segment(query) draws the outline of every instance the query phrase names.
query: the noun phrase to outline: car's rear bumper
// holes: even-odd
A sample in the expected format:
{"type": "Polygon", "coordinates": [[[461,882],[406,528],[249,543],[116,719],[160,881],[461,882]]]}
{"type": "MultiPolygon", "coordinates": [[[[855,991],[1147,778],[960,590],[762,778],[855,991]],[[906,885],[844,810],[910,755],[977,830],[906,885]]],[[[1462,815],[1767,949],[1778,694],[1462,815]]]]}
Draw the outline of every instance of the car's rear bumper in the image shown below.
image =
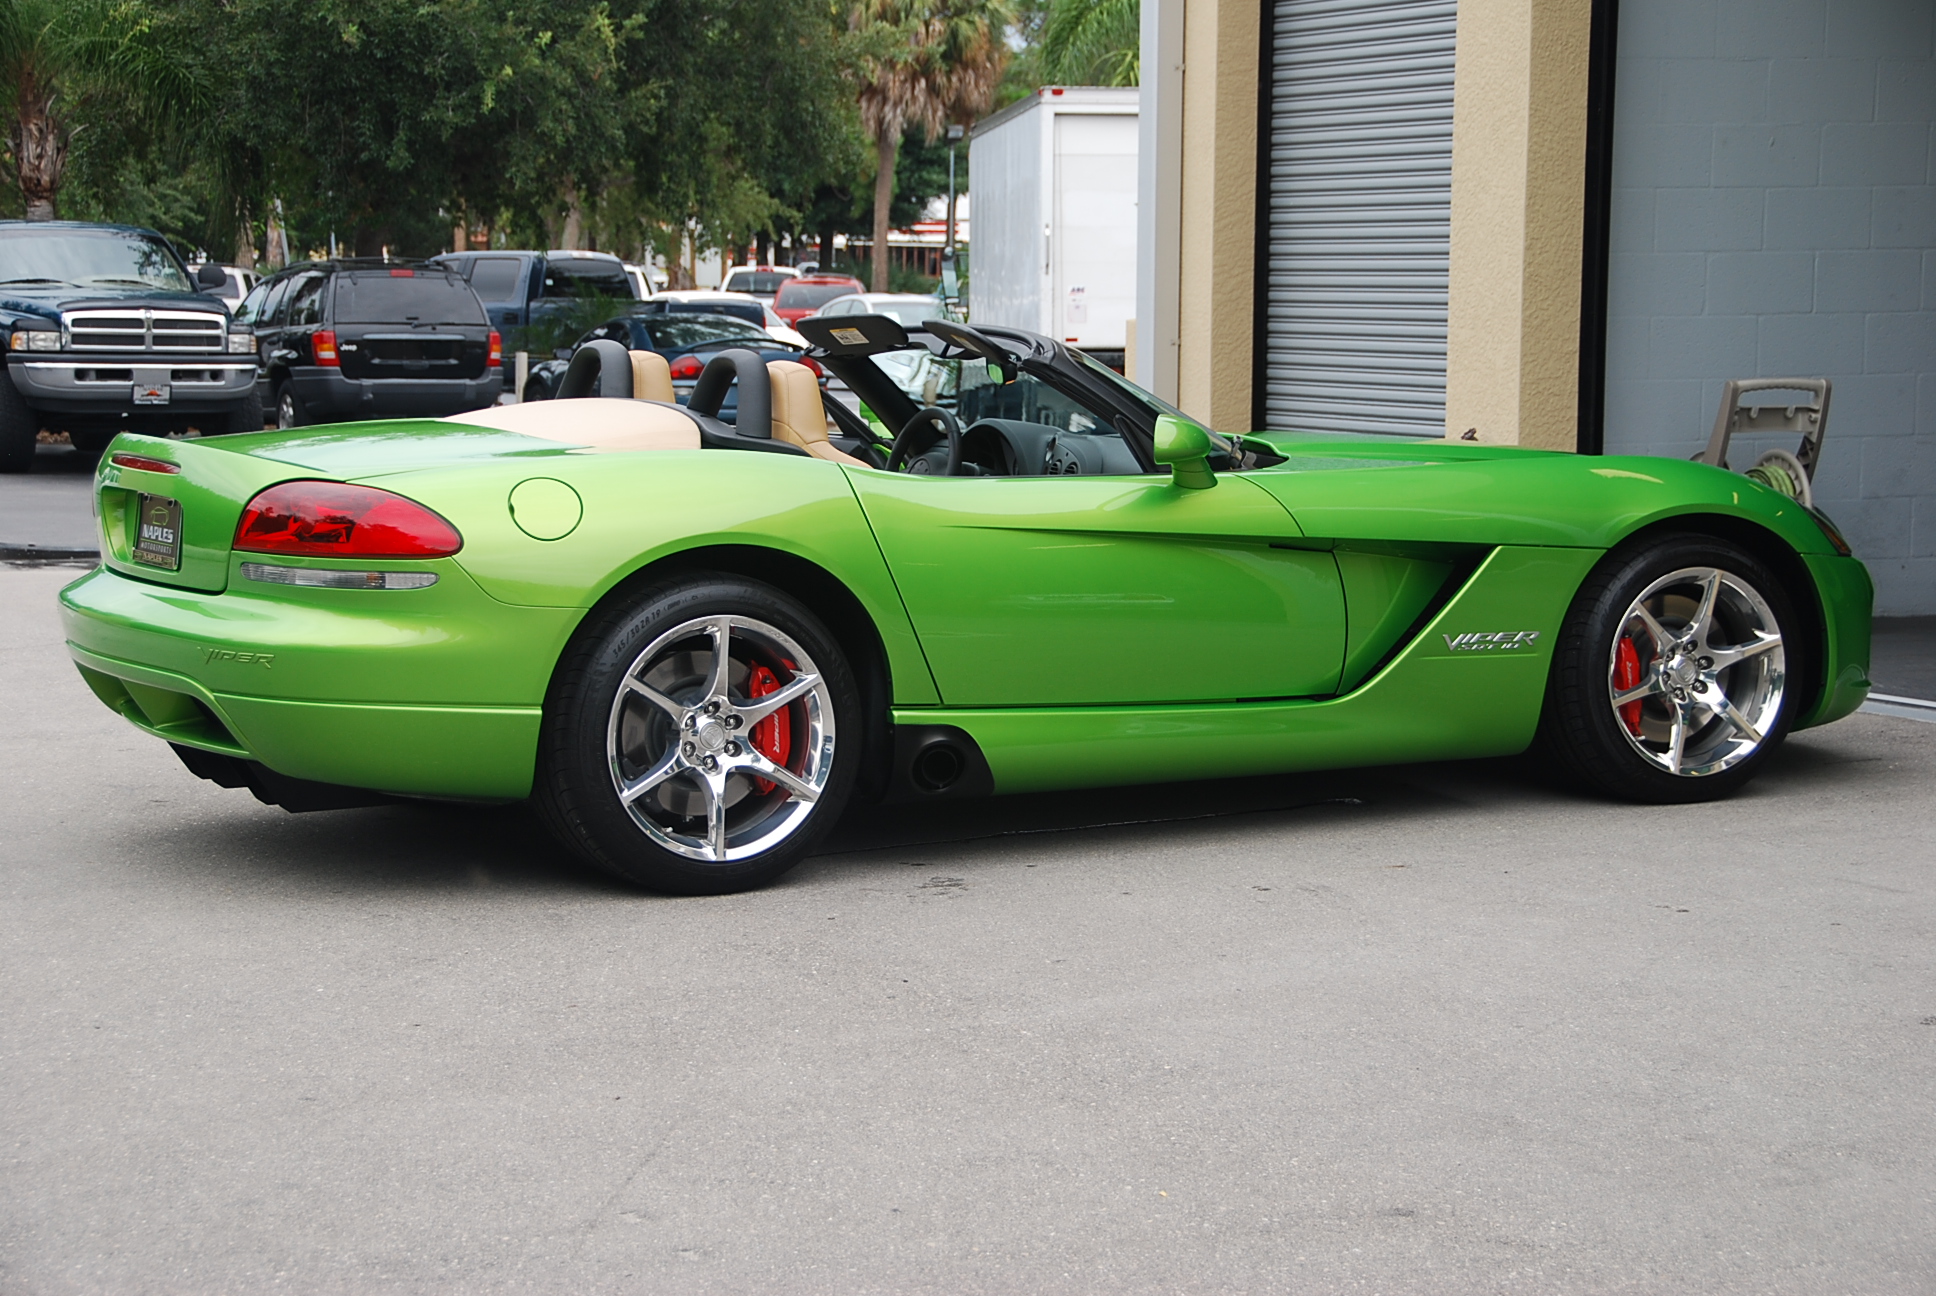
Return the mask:
{"type": "Polygon", "coordinates": [[[290,379],[307,415],[314,421],[349,418],[403,417],[438,417],[494,405],[505,387],[501,369],[491,368],[477,378],[402,378],[368,379],[346,377],[336,370],[317,366],[292,369],[290,379]]]}
{"type": "Polygon", "coordinates": [[[31,406],[42,411],[127,417],[227,412],[246,399],[257,378],[258,365],[254,358],[216,354],[205,356],[63,358],[9,358],[6,369],[19,392],[31,406]],[[169,395],[165,403],[135,403],[136,390],[165,389],[169,395]]]}
{"type": "Polygon", "coordinates": [[[541,706],[550,668],[578,615],[571,609],[511,607],[490,598],[449,560],[439,560],[440,583],[424,590],[330,590],[264,585],[234,577],[226,594],[199,593],[97,569],[62,591],[62,616],[69,652],[97,697],[140,728],[170,741],[255,761],[288,777],[399,794],[500,799],[527,796],[532,779],[541,706]]]}

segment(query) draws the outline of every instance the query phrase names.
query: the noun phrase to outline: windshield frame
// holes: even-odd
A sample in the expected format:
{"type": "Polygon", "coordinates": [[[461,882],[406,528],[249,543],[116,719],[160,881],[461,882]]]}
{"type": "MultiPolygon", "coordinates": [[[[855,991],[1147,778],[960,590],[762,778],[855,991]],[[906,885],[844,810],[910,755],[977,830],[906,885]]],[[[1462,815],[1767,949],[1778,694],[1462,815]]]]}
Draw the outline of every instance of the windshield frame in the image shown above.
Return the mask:
{"type": "MultiPolygon", "coordinates": [[[[1153,443],[1156,418],[1172,414],[1202,425],[1112,372],[1108,383],[1091,371],[1090,367],[1107,368],[1050,338],[1018,329],[984,325],[975,330],[1014,355],[1021,373],[1039,381],[1096,416],[1098,423],[1116,428],[1147,475],[1164,471],[1154,462],[1153,443]]],[[[875,363],[875,355],[832,354],[815,347],[809,353],[849,386],[895,432],[919,411],[920,405],[875,363]]],[[[944,359],[967,358],[927,332],[909,329],[909,349],[922,347],[944,359]]]]}

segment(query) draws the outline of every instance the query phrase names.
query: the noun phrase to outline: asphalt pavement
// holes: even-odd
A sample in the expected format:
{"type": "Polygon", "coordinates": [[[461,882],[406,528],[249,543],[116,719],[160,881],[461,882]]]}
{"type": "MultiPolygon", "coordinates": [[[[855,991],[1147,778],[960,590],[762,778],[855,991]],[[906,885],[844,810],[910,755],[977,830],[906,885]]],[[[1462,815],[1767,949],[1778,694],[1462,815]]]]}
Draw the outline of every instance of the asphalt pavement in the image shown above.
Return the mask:
{"type": "Polygon", "coordinates": [[[41,445],[30,472],[23,474],[0,474],[0,559],[67,554],[92,554],[98,551],[98,534],[92,510],[92,462],[64,445],[41,445]]]}
{"type": "Polygon", "coordinates": [[[1638,809],[1557,793],[1513,761],[1450,764],[995,801],[947,814],[855,817],[828,852],[756,895],[672,901],[626,891],[562,857],[520,810],[385,808],[294,816],[201,781],[92,698],[63,656],[52,599],[73,570],[0,567],[0,661],[10,685],[0,756],[9,792],[0,812],[0,1292],[484,1292],[877,1293],[1136,1292],[1927,1292],[1936,1288],[1936,725],[1865,715],[1795,737],[1747,793],[1722,805],[1638,809]]]}

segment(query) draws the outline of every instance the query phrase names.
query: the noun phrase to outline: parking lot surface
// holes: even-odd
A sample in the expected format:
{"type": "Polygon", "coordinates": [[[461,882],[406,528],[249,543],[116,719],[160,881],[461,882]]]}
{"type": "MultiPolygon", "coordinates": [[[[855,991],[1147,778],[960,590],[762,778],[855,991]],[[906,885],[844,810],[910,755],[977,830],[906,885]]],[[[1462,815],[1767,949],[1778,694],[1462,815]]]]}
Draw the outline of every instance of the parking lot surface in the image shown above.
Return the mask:
{"type": "Polygon", "coordinates": [[[391,808],[293,816],[189,777],[168,751],[95,703],[62,652],[52,598],[74,570],[0,568],[0,661],[8,682],[0,824],[0,1291],[11,1292],[1756,1292],[1927,1292],[1936,1286],[1936,725],[1863,715],[1796,738],[1747,794],[1721,805],[1636,809],[1550,791],[1516,762],[1450,764],[991,802],[962,811],[851,820],[830,852],[756,895],[674,901],[625,891],[561,857],[519,810],[391,808]]]}

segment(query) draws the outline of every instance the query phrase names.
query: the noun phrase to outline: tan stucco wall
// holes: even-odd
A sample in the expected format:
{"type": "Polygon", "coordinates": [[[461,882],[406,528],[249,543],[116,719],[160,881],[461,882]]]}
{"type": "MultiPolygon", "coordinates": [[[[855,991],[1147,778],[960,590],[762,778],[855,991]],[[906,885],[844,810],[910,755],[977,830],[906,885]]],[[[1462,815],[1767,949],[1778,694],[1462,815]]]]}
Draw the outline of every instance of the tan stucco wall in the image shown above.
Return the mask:
{"type": "Polygon", "coordinates": [[[1178,324],[1178,406],[1219,431],[1245,431],[1252,427],[1252,372],[1260,10],[1258,0],[1187,0],[1184,15],[1183,119],[1178,324]]]}
{"type": "Polygon", "coordinates": [[[1448,338],[1447,437],[1458,438],[1475,428],[1478,441],[1574,450],[1578,431],[1578,364],[1590,0],[1462,0],[1458,15],[1454,126],[1448,338]]]}

